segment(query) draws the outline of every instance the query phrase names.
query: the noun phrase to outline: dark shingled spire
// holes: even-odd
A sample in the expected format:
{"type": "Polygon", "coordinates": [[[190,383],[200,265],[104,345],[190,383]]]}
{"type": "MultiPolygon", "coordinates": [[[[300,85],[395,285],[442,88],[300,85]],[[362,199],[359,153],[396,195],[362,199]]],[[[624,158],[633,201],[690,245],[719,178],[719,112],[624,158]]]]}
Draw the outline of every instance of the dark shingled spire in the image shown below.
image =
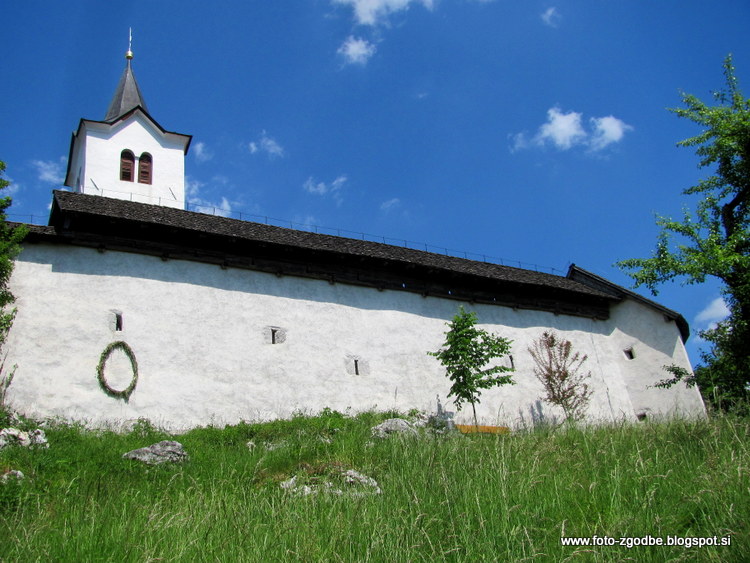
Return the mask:
{"type": "Polygon", "coordinates": [[[126,67],[122,75],[105,117],[104,121],[109,122],[115,120],[134,108],[139,106],[147,112],[147,108],[131,67],[131,54],[128,58],[126,67]]]}

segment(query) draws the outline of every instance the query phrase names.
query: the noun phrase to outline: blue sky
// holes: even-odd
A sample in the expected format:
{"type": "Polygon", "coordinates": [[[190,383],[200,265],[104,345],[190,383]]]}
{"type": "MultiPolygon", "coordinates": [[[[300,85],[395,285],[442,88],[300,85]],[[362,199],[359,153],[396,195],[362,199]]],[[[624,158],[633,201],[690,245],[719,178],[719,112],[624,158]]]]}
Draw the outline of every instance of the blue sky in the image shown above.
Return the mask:
{"type": "MultiPolygon", "coordinates": [[[[723,84],[722,60],[733,52],[740,84],[750,96],[750,4],[745,0],[690,1],[330,0],[216,2],[164,1],[11,2],[3,6],[2,65],[4,85],[0,110],[0,156],[13,183],[15,219],[45,222],[52,191],[62,182],[71,133],[81,118],[102,120],[124,66],[129,27],[133,27],[134,70],[152,116],[166,129],[194,136],[186,162],[190,204],[226,214],[327,232],[365,232],[390,242],[480,258],[484,255],[511,264],[564,273],[571,262],[628,287],[631,281],[612,264],[621,259],[650,256],[656,240],[655,213],[677,216],[689,201],[680,192],[710,172],[697,169],[697,157],[675,143],[700,131],[665,108],[680,106],[680,90],[706,98],[723,84]]],[[[699,286],[664,285],[656,300],[684,314],[695,333],[723,314],[717,284],[699,286]]],[[[695,363],[700,342],[693,335],[687,347],[695,363]]]]}

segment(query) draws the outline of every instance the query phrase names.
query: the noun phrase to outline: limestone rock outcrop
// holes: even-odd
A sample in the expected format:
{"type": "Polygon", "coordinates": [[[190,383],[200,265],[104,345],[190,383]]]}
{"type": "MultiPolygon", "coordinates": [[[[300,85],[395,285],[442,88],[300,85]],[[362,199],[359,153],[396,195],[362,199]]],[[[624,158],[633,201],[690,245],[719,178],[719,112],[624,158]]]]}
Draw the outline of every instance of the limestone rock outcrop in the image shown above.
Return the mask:
{"type": "Polygon", "coordinates": [[[372,428],[372,435],[377,438],[386,438],[392,435],[413,436],[417,436],[418,432],[411,423],[403,419],[396,418],[386,420],[380,424],[372,428]]]}
{"type": "Polygon", "coordinates": [[[7,446],[16,445],[24,447],[31,447],[48,448],[49,444],[46,438],[44,431],[38,428],[31,431],[24,431],[14,428],[5,428],[0,431],[0,449],[7,446]]]}
{"type": "Polygon", "coordinates": [[[156,465],[164,463],[176,463],[185,461],[190,458],[180,442],[165,440],[150,446],[133,450],[122,455],[124,459],[132,459],[140,461],[149,465],[156,465]]]}

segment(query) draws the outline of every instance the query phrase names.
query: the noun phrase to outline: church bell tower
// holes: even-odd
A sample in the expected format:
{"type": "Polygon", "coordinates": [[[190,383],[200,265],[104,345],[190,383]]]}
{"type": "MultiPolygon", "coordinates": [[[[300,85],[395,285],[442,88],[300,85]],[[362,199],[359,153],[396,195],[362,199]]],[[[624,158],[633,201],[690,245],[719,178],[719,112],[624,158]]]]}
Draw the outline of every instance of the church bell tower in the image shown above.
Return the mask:
{"type": "Polygon", "coordinates": [[[78,128],[72,135],[65,184],[76,192],[185,209],[185,185],[184,162],[192,136],[165,130],[149,113],[132,69],[133,52],[129,48],[126,54],[126,65],[104,119],[100,121],[81,119],[78,128]]]}

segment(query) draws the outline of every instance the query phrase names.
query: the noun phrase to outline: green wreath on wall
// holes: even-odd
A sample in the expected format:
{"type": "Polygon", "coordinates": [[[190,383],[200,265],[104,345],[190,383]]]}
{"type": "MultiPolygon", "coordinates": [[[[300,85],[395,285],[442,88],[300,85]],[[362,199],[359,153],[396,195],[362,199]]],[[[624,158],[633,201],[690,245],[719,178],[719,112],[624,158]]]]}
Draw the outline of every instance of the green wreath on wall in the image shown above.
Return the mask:
{"type": "Polygon", "coordinates": [[[106,394],[112,397],[122,399],[127,403],[136,386],[138,378],[138,367],[134,352],[126,342],[122,341],[117,341],[109,344],[101,354],[99,363],[97,367],[97,376],[100,386],[106,394]],[[118,349],[122,350],[129,359],[131,365],[133,376],[131,381],[127,388],[120,390],[115,389],[110,386],[106,380],[104,373],[104,369],[107,361],[113,352],[118,349]]]}

